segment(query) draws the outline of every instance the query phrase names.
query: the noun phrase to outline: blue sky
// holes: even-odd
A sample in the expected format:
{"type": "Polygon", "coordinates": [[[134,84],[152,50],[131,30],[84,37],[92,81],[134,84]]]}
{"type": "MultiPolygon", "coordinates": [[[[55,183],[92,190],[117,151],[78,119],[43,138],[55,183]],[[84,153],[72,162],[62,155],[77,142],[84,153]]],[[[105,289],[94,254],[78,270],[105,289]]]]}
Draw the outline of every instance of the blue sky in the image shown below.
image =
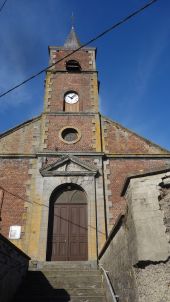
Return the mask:
{"type": "MultiPolygon", "coordinates": [[[[92,44],[97,47],[97,68],[99,72],[100,88],[100,112],[139,134],[170,150],[169,130],[170,126],[169,120],[170,104],[170,0],[159,0],[158,2],[136,17],[92,44]]],[[[63,45],[64,41],[70,30],[71,24],[71,15],[73,10],[75,17],[75,25],[76,31],[82,43],[88,40],[147,2],[142,0],[88,0],[84,1],[78,0],[9,0],[0,15],[1,30],[0,35],[0,93],[1,93],[48,65],[48,45],[63,45]]],[[[29,83],[0,99],[0,133],[41,113],[43,109],[44,85],[44,74],[29,83]]],[[[0,5],[4,1],[0,0],[0,5]]]]}

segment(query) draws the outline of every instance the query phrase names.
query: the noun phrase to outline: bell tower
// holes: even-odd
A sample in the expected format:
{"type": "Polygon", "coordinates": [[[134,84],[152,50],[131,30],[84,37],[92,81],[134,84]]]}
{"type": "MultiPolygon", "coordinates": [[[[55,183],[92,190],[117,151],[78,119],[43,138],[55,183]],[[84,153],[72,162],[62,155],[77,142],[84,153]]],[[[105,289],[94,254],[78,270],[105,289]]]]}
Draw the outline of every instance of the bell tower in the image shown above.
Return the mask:
{"type": "Polygon", "coordinates": [[[98,84],[96,66],[95,60],[96,50],[95,48],[83,48],[73,54],[69,56],[73,51],[81,46],[81,45],[75,31],[74,27],[72,27],[70,32],[62,47],[54,46],[49,46],[50,61],[50,65],[67,56],[68,57],[52,67],[48,72],[47,70],[46,83],[45,112],[65,112],[66,114],[69,112],[98,112],[98,84]]]}
{"type": "Polygon", "coordinates": [[[43,129],[42,151],[57,152],[87,152],[101,151],[100,131],[100,127],[98,103],[98,81],[95,58],[96,56],[96,48],[92,47],[91,48],[83,47],[79,50],[75,52],[81,45],[75,31],[74,27],[72,27],[63,47],[55,46],[49,46],[50,61],[49,65],[54,64],[47,72],[46,79],[44,112],[43,114],[44,120],[43,129]],[[60,62],[55,65],[58,60],[60,62]]]}

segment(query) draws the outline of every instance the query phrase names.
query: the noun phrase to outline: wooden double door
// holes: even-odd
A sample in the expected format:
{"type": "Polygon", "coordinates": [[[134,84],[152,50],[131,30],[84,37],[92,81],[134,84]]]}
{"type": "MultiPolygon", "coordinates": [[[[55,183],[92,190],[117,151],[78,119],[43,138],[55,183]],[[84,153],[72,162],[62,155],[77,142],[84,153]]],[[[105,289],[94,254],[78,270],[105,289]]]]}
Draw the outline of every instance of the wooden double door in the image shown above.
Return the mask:
{"type": "Polygon", "coordinates": [[[55,202],[53,210],[53,225],[51,237],[51,261],[63,261],[88,260],[88,232],[87,209],[87,204],[81,204],[65,203],[60,204],[56,203],[55,202]]]}

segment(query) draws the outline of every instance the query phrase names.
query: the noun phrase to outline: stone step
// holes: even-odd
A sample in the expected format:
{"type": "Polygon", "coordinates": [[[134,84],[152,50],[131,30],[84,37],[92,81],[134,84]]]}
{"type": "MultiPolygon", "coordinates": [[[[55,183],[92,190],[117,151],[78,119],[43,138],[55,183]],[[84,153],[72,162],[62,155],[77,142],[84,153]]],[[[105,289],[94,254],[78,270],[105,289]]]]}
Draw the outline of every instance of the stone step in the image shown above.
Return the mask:
{"type": "Polygon", "coordinates": [[[55,270],[60,269],[65,270],[74,269],[93,270],[93,269],[96,270],[97,268],[97,262],[95,261],[43,261],[31,261],[29,265],[29,270],[55,270]]]}
{"type": "MultiPolygon", "coordinates": [[[[91,289],[83,288],[69,288],[67,291],[70,297],[92,297],[100,297],[104,296],[104,292],[103,288],[89,288],[91,289]]],[[[66,290],[64,289],[49,289],[43,290],[45,289],[39,290],[31,290],[27,288],[23,289],[23,287],[19,292],[19,297],[20,295],[24,296],[26,294],[27,297],[32,296],[38,296],[43,295],[47,296],[56,295],[57,297],[61,297],[65,296],[66,290]]]]}
{"type": "MultiPolygon", "coordinates": [[[[71,277],[64,280],[58,277],[59,278],[52,278],[49,280],[48,281],[49,286],[50,286],[55,289],[59,288],[63,288],[67,289],[72,288],[102,288],[102,284],[101,280],[99,281],[95,279],[83,278],[84,277],[78,278],[71,278],[71,277]]],[[[36,284],[31,284],[32,290],[37,289],[36,284]]],[[[43,286],[43,282],[38,285],[43,286]]]]}
{"type": "Polygon", "coordinates": [[[46,277],[43,273],[39,271],[33,271],[35,272],[30,271],[32,272],[28,272],[27,276],[24,281],[21,288],[20,287],[20,292],[23,293],[29,292],[31,289],[31,293],[35,294],[37,295],[42,293],[45,294],[64,289],[70,292],[71,292],[71,296],[75,292],[77,294],[83,290],[86,289],[86,294],[88,294],[88,289],[90,293],[90,295],[94,295],[98,290],[102,289],[103,284],[102,283],[102,279],[100,275],[96,276],[75,276],[77,275],[71,276],[71,275],[63,277],[59,276],[50,277],[46,277]]]}
{"type": "Polygon", "coordinates": [[[25,279],[18,293],[15,298],[12,302],[40,302],[85,302],[106,302],[104,292],[101,274],[97,267],[96,262],[86,262],[44,262],[32,263],[25,279]]]}
{"type": "Polygon", "coordinates": [[[83,274],[81,275],[77,275],[75,271],[74,274],[65,275],[64,277],[61,275],[48,276],[46,276],[40,271],[29,271],[27,275],[25,282],[31,286],[31,289],[46,288],[50,287],[55,288],[86,288],[84,287],[91,288],[98,288],[102,287],[102,279],[100,275],[91,275],[89,274],[88,276],[83,274]]]}
{"type": "Polygon", "coordinates": [[[71,297],[67,296],[63,297],[52,296],[38,296],[34,297],[36,296],[29,297],[22,296],[18,297],[14,300],[11,302],[40,302],[38,301],[43,302],[106,302],[105,297],[90,297],[92,296],[86,297],[71,297]]]}
{"type": "Polygon", "coordinates": [[[42,270],[41,272],[44,276],[48,278],[52,277],[61,276],[59,277],[64,278],[68,276],[78,277],[79,276],[93,276],[100,277],[101,275],[100,271],[98,270],[77,270],[73,269],[75,270],[42,270]]]}

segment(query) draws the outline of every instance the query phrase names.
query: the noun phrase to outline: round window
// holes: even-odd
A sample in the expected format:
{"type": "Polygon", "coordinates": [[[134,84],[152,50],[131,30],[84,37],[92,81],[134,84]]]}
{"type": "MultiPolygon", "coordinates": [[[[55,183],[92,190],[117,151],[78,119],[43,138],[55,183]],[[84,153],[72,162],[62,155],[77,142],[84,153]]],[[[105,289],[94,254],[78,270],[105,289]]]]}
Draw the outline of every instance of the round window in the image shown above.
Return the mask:
{"type": "Polygon", "coordinates": [[[60,132],[60,136],[61,138],[64,142],[69,144],[77,142],[80,138],[80,134],[78,130],[74,128],[70,127],[69,127],[62,129],[60,132]]]}

